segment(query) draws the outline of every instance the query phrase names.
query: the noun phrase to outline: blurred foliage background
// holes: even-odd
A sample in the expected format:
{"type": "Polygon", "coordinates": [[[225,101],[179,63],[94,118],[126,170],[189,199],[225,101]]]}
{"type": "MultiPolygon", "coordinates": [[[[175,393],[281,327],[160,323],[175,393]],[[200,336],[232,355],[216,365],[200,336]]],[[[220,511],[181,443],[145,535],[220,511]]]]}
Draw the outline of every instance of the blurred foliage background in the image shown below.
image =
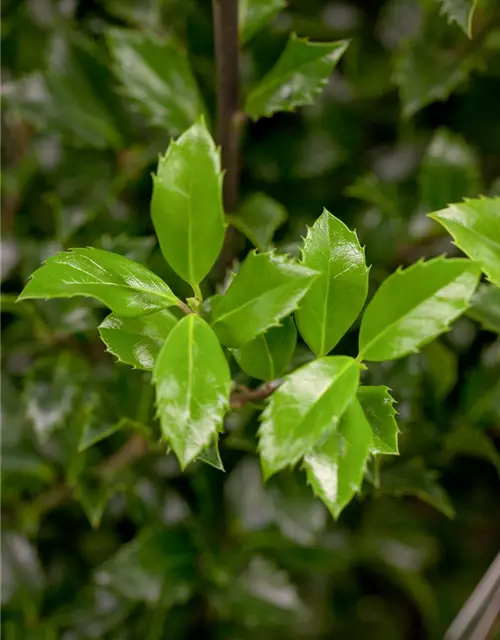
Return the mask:
{"type": "MultiPolygon", "coordinates": [[[[190,97],[194,116],[202,99],[210,121],[215,119],[215,76],[211,12],[209,0],[4,0],[2,8],[2,568],[2,629],[5,640],[102,639],[267,638],[360,638],[393,640],[441,637],[499,548],[500,345],[498,339],[500,310],[485,316],[481,301],[443,337],[412,357],[371,367],[367,384],[389,383],[398,402],[401,456],[369,471],[362,494],[335,523],[305,485],[300,472],[277,475],[264,487],[255,453],[256,410],[252,405],[230,415],[221,448],[226,473],[199,462],[182,475],[173,457],[142,442],[157,431],[149,375],[116,364],[100,343],[96,328],[106,313],[99,305],[81,299],[13,304],[25,281],[42,260],[65,247],[95,245],[147,263],[181,295],[190,295],[161,258],[149,216],[152,171],[178,126],[161,105],[173,56],[190,65],[203,97],[190,97]],[[131,50],[113,47],[112,28],[132,29],[137,37],[131,50]],[[141,49],[150,31],[168,39],[169,48],[141,49]],[[141,88],[139,55],[146,56],[151,75],[141,88]]],[[[306,227],[326,208],[356,230],[366,248],[373,289],[399,265],[446,252],[457,253],[446,234],[424,214],[467,196],[500,195],[500,129],[497,97],[500,93],[500,15],[497,1],[479,2],[469,39],[456,23],[448,24],[439,0],[289,0],[288,5],[243,48],[241,62],[243,92],[275,62],[291,30],[317,41],[350,38],[350,47],[314,105],[246,125],[242,142],[241,198],[261,192],[281,203],[289,215],[274,237],[278,248],[295,254],[306,227]]],[[[343,340],[338,352],[356,355],[356,327],[343,340]]],[[[310,357],[302,344],[296,361],[310,357]]]]}

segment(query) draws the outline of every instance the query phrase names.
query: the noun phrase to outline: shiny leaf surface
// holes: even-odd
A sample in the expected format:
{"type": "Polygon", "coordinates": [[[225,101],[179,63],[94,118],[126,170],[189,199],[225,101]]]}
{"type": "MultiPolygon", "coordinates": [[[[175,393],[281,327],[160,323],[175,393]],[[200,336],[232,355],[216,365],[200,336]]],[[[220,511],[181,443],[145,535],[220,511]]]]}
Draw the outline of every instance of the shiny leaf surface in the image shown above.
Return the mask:
{"type": "Polygon", "coordinates": [[[154,177],[153,194],[151,205],[151,214],[163,255],[171,267],[179,276],[192,285],[197,285],[207,274],[214,263],[222,247],[225,230],[221,195],[222,177],[220,166],[220,153],[216,148],[203,120],[199,120],[176,140],[171,142],[166,154],[160,158],[157,173],[154,177]]]}
{"type": "Polygon", "coordinates": [[[186,53],[180,46],[171,39],[162,40],[153,33],[113,29],[108,32],[107,37],[114,63],[115,71],[121,82],[125,93],[145,114],[151,124],[167,130],[175,135],[187,129],[204,110],[196,81],[191,71],[186,53]]]}
{"type": "Polygon", "coordinates": [[[467,315],[480,323],[484,329],[500,334],[500,289],[494,285],[481,284],[472,299],[472,305],[467,312],[467,315]]]}
{"type": "Polygon", "coordinates": [[[348,46],[348,41],[340,41],[329,43],[313,43],[292,35],[276,64],[251,92],[247,98],[244,109],[247,114],[254,120],[264,116],[269,116],[278,111],[291,111],[298,107],[312,102],[314,95],[320,93],[325,86],[331,73],[348,46]]]}
{"type": "Polygon", "coordinates": [[[363,250],[360,245],[355,232],[351,232],[342,222],[325,210],[306,235],[302,255],[302,264],[319,272],[320,276],[314,281],[295,314],[299,331],[307,344],[318,357],[326,354],[333,349],[355,320],[362,308],[366,298],[368,287],[368,271],[363,250]]]}
{"type": "Polygon", "coordinates": [[[482,269],[493,283],[500,287],[500,198],[481,198],[477,199],[466,199],[464,203],[450,205],[445,209],[433,213],[429,216],[440,223],[453,237],[456,245],[471,258],[479,263],[482,269]]]}
{"type": "Polygon", "coordinates": [[[447,330],[451,322],[467,309],[469,301],[477,286],[478,274],[475,264],[463,259],[446,259],[440,257],[424,262],[418,262],[404,270],[399,269],[385,280],[375,294],[364,313],[361,325],[359,341],[360,353],[364,359],[371,361],[392,360],[416,351],[422,346],[447,330]]]}
{"type": "Polygon", "coordinates": [[[67,298],[75,296],[86,296],[96,298],[120,316],[131,317],[160,310],[177,304],[177,299],[165,282],[145,267],[123,256],[94,248],[79,248],[58,254],[48,259],[44,265],[35,271],[20,295],[19,300],[30,298],[67,298]]]}
{"type": "Polygon", "coordinates": [[[221,342],[229,347],[238,348],[244,345],[271,327],[278,325],[280,320],[291,313],[297,306],[311,285],[317,273],[286,258],[272,253],[251,253],[246,259],[224,295],[214,301],[212,313],[212,325],[221,342]]]}
{"type": "Polygon", "coordinates": [[[280,11],[286,7],[286,0],[239,0],[238,14],[240,43],[244,45],[249,41],[273,19],[280,11]]]}
{"type": "Polygon", "coordinates": [[[221,347],[211,328],[198,315],[190,314],[177,323],[168,336],[157,358],[153,373],[154,382],[156,386],[157,412],[160,422],[163,436],[178,458],[183,468],[203,451],[222,428],[223,417],[229,401],[230,379],[229,368],[221,347]]]}
{"type": "Polygon", "coordinates": [[[170,332],[177,322],[177,318],[170,311],[164,310],[149,315],[132,318],[123,318],[112,313],[99,325],[99,333],[109,352],[113,354],[119,361],[139,369],[152,370],[159,352],[170,332]]]}
{"type": "Polygon", "coordinates": [[[325,441],[314,448],[312,452],[305,456],[304,463],[308,480],[314,492],[327,506],[334,518],[338,518],[340,514],[360,488],[370,452],[373,448],[372,429],[358,400],[355,396],[351,401],[341,418],[337,429],[327,437],[325,441]]]}
{"type": "Polygon", "coordinates": [[[283,320],[282,326],[271,328],[265,333],[252,340],[239,349],[234,349],[232,353],[241,369],[249,376],[262,380],[269,381],[279,377],[284,371],[293,356],[297,339],[297,332],[292,318],[288,317],[283,320]]]}
{"type": "Polygon", "coordinates": [[[358,383],[360,366],[353,359],[345,356],[321,358],[298,369],[286,377],[283,383],[272,395],[262,417],[262,421],[259,431],[259,448],[264,475],[267,478],[283,468],[293,465],[312,450],[317,444],[336,430],[338,422],[355,393],[358,383]]]}
{"type": "Polygon", "coordinates": [[[373,442],[370,449],[371,453],[376,454],[399,454],[398,445],[398,437],[399,429],[395,418],[396,412],[393,405],[395,401],[391,396],[387,387],[381,386],[361,386],[358,390],[356,396],[359,402],[372,431],[373,442]]]}
{"type": "Polygon", "coordinates": [[[251,196],[244,201],[237,214],[228,216],[228,222],[246,236],[252,243],[257,248],[262,251],[268,249],[271,243],[275,232],[285,221],[288,214],[282,205],[272,198],[262,193],[258,193],[251,196]]]}

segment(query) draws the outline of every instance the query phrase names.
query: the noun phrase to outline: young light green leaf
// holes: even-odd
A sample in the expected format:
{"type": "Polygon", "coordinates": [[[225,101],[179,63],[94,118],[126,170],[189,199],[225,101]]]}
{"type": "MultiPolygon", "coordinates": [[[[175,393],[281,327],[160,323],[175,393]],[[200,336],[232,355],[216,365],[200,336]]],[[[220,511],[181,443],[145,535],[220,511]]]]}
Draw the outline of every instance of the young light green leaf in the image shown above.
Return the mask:
{"type": "Polygon", "coordinates": [[[451,202],[455,202],[467,196],[475,196],[480,190],[480,174],[478,161],[474,153],[461,136],[455,134],[445,129],[440,129],[435,132],[423,159],[419,177],[421,203],[429,212],[446,206],[451,202]]]}
{"type": "Polygon", "coordinates": [[[455,22],[465,33],[470,39],[472,36],[472,26],[473,16],[479,0],[438,0],[441,6],[443,15],[444,13],[448,19],[449,23],[455,22]]]}
{"type": "Polygon", "coordinates": [[[472,299],[472,306],[467,310],[467,315],[480,323],[484,329],[500,334],[500,289],[494,285],[481,284],[472,299]]]}
{"type": "Polygon", "coordinates": [[[226,216],[228,222],[242,233],[251,241],[254,246],[262,251],[268,249],[271,243],[275,232],[285,221],[288,215],[284,207],[274,199],[262,193],[257,193],[246,199],[236,215],[232,215],[226,216]]]}
{"type": "Polygon", "coordinates": [[[234,349],[232,353],[241,369],[251,377],[267,381],[273,380],[281,375],[292,358],[296,346],[297,334],[294,322],[290,316],[283,320],[282,326],[274,327],[265,333],[252,340],[239,349],[234,349]]]}
{"type": "Polygon", "coordinates": [[[225,228],[222,201],[222,175],[220,167],[220,153],[216,148],[204,122],[201,118],[176,140],[172,141],[165,155],[160,158],[157,173],[154,177],[153,194],[151,204],[151,214],[162,252],[168,263],[178,275],[193,286],[197,286],[207,274],[217,258],[222,246],[225,228]]]}
{"type": "Polygon", "coordinates": [[[115,72],[119,78],[128,97],[133,100],[148,118],[151,124],[167,130],[176,135],[187,129],[204,110],[197,84],[189,65],[188,57],[178,44],[171,39],[163,40],[152,33],[119,29],[111,29],[106,35],[113,59],[115,72]]]}
{"type": "Polygon", "coordinates": [[[109,352],[113,354],[119,361],[139,369],[152,370],[154,366],[157,356],[167,337],[177,322],[177,318],[166,309],[149,315],[132,318],[123,318],[112,313],[99,325],[99,333],[109,352]]]}
{"type": "Polygon", "coordinates": [[[228,364],[218,340],[209,325],[197,315],[191,313],[179,321],[169,334],[157,358],[153,373],[153,379],[156,386],[157,404],[157,411],[163,435],[177,456],[183,469],[209,445],[217,432],[221,430],[224,414],[229,402],[229,395],[231,380],[228,364]]]}
{"type": "Polygon", "coordinates": [[[166,283],[147,268],[121,255],[90,247],[73,249],[56,255],[48,259],[43,266],[33,273],[18,299],[37,298],[68,298],[76,296],[87,296],[96,298],[120,316],[131,317],[152,312],[173,306],[179,302],[166,283]]]}
{"type": "Polygon", "coordinates": [[[349,404],[341,418],[337,430],[333,431],[325,441],[314,448],[312,452],[305,456],[304,461],[308,481],[314,492],[325,504],[336,520],[341,512],[359,490],[362,482],[369,454],[373,447],[372,430],[359,401],[355,396],[349,404]]]}
{"type": "Polygon", "coordinates": [[[243,45],[247,43],[286,6],[286,0],[239,0],[238,14],[240,43],[243,45]]]}
{"type": "Polygon", "coordinates": [[[463,203],[450,205],[444,209],[428,215],[441,224],[453,237],[456,245],[471,258],[479,263],[484,272],[494,284],[500,287],[500,198],[480,198],[476,199],[466,199],[463,203]]]}
{"type": "Polygon", "coordinates": [[[318,94],[325,86],[331,73],[348,46],[348,41],[344,40],[330,43],[311,43],[306,39],[302,39],[292,34],[285,48],[276,64],[251,92],[246,101],[244,110],[254,120],[264,116],[270,116],[277,111],[290,111],[298,107],[312,102],[314,95],[318,94]]]}
{"type": "Polygon", "coordinates": [[[356,395],[372,431],[373,442],[369,451],[373,454],[389,454],[398,455],[398,437],[399,429],[395,418],[396,412],[393,406],[395,401],[391,396],[389,392],[389,388],[384,386],[360,386],[356,395]]]}
{"type": "Polygon", "coordinates": [[[298,369],[286,377],[284,382],[272,395],[268,405],[262,415],[262,421],[259,431],[259,447],[264,475],[267,478],[285,467],[294,465],[301,458],[312,451],[315,446],[335,430],[338,422],[356,392],[359,378],[360,365],[353,359],[346,356],[320,358],[298,369]]]}
{"type": "Polygon", "coordinates": [[[399,269],[384,281],[370,302],[363,316],[359,339],[360,356],[365,360],[374,361],[392,360],[417,351],[422,346],[447,330],[451,322],[467,309],[469,301],[477,286],[479,275],[476,265],[465,259],[447,259],[439,257],[426,262],[420,261],[404,270],[399,269]]]}
{"type": "Polygon", "coordinates": [[[353,323],[361,310],[366,299],[368,287],[368,271],[363,250],[360,245],[355,232],[350,231],[346,225],[332,215],[325,209],[308,233],[305,239],[302,257],[302,264],[319,272],[320,276],[314,281],[295,314],[299,331],[307,344],[318,357],[326,354],[331,351],[353,323]]]}
{"type": "Polygon", "coordinates": [[[238,348],[249,342],[272,326],[277,326],[280,320],[293,312],[309,288],[317,273],[286,258],[272,253],[251,253],[246,259],[224,295],[214,301],[212,313],[212,325],[221,342],[229,347],[238,348]]]}

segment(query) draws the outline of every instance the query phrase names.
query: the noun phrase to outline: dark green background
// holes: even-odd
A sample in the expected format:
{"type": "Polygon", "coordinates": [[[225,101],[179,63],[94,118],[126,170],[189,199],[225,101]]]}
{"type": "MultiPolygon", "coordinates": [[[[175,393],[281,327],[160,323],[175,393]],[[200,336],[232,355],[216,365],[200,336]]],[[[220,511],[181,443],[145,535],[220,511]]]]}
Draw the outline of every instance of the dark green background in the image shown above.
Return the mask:
{"type": "MultiPolygon", "coordinates": [[[[29,274],[48,256],[65,247],[96,245],[142,261],[165,277],[179,295],[190,295],[160,257],[149,216],[151,178],[158,152],[164,152],[172,132],[149,124],[122,92],[103,37],[111,25],[174,34],[186,49],[210,113],[214,114],[215,86],[210,4],[207,0],[4,1],[2,22],[2,257],[3,267],[2,434],[3,628],[6,640],[105,638],[113,639],[254,638],[440,638],[492,560],[500,544],[499,493],[500,388],[498,338],[467,316],[421,354],[371,367],[366,382],[390,385],[398,402],[401,457],[382,463],[380,490],[367,479],[362,492],[335,523],[309,491],[300,472],[281,474],[263,488],[255,450],[256,413],[246,409],[229,417],[221,451],[227,473],[199,464],[181,474],[173,457],[158,450],[103,475],[95,473],[135,432],[157,435],[149,376],[116,364],[98,340],[96,328],[106,311],[86,299],[13,304],[29,274]],[[80,431],[118,428],[109,438],[78,454],[80,431]]],[[[466,196],[500,193],[500,17],[494,3],[479,3],[472,40],[440,14],[437,0],[332,2],[290,0],[289,7],[247,46],[241,58],[243,92],[275,62],[291,30],[315,40],[351,39],[350,47],[315,105],[248,125],[243,134],[241,196],[262,190],[285,205],[290,217],[274,239],[279,246],[295,254],[306,227],[326,208],[357,231],[371,266],[371,290],[399,265],[445,252],[456,253],[445,233],[424,214],[466,196]]],[[[355,355],[356,326],[335,351],[355,355]]],[[[297,362],[308,355],[303,344],[297,352],[297,362]]]]}

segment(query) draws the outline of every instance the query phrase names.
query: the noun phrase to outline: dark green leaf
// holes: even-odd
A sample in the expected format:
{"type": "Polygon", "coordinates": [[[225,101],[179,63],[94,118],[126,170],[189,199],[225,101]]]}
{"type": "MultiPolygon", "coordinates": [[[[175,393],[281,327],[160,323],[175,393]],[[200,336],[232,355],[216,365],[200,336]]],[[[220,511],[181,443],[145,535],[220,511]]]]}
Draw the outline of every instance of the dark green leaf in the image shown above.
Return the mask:
{"type": "Polygon", "coordinates": [[[136,103],[139,108],[148,118],[151,124],[167,130],[176,136],[189,127],[204,110],[197,84],[190,68],[186,52],[176,43],[171,38],[164,40],[152,33],[112,29],[107,36],[114,62],[116,72],[128,97],[136,103]]]}
{"type": "Polygon", "coordinates": [[[304,456],[311,452],[316,445],[335,431],[339,420],[355,393],[358,384],[360,365],[351,358],[343,356],[321,358],[298,369],[286,377],[282,385],[272,394],[267,407],[262,415],[262,421],[259,431],[259,448],[264,475],[267,478],[283,468],[293,465],[304,456]]]}
{"type": "Polygon", "coordinates": [[[20,295],[19,300],[30,298],[67,298],[75,296],[87,296],[96,298],[120,316],[129,317],[145,314],[176,305],[178,301],[166,283],[145,267],[120,255],[89,247],[76,249],[58,254],[48,259],[44,265],[35,271],[20,295]]]}
{"type": "Polygon", "coordinates": [[[118,360],[139,369],[152,370],[159,352],[170,332],[177,322],[177,318],[166,309],[152,314],[131,318],[123,318],[112,313],[99,325],[99,332],[110,353],[116,356],[118,360]]]}
{"type": "Polygon", "coordinates": [[[37,610],[39,595],[44,586],[45,578],[35,549],[25,537],[13,531],[3,531],[1,536],[2,556],[2,570],[1,581],[3,606],[16,596],[25,601],[27,610],[33,614],[37,610]]]}
{"type": "Polygon", "coordinates": [[[500,334],[500,288],[493,285],[481,284],[472,299],[472,305],[467,312],[467,315],[480,323],[484,329],[500,334]]]}
{"type": "Polygon", "coordinates": [[[380,490],[384,493],[398,497],[409,495],[415,496],[434,507],[450,518],[454,518],[455,512],[447,494],[437,481],[437,472],[426,469],[421,459],[416,458],[407,463],[383,467],[380,480],[380,490]]]}
{"type": "Polygon", "coordinates": [[[313,43],[292,34],[285,48],[276,64],[251,92],[247,98],[244,110],[254,120],[264,116],[270,116],[277,111],[290,111],[298,107],[312,102],[314,95],[320,93],[325,86],[331,73],[348,46],[348,41],[343,40],[330,43],[313,43]]]}
{"type": "Polygon", "coordinates": [[[362,309],[366,298],[368,287],[368,271],[363,250],[360,245],[355,232],[351,232],[342,222],[333,216],[326,209],[308,232],[304,242],[302,261],[304,265],[320,273],[304,297],[295,315],[299,331],[307,344],[318,357],[330,352],[350,327],[362,309]]]}
{"type": "Polygon", "coordinates": [[[441,400],[447,396],[449,392],[453,389],[456,383],[458,375],[458,362],[455,352],[439,341],[434,341],[426,346],[423,350],[423,354],[427,369],[431,379],[432,391],[436,398],[441,400]]]}
{"type": "Polygon", "coordinates": [[[225,471],[222,460],[220,455],[218,443],[218,437],[217,435],[212,444],[211,444],[203,451],[198,455],[197,460],[205,463],[221,471],[225,471]]]}
{"type": "Polygon", "coordinates": [[[356,395],[368,422],[372,430],[373,441],[370,451],[374,454],[399,454],[398,445],[398,437],[399,429],[395,418],[396,412],[393,406],[394,401],[389,392],[389,388],[384,386],[361,386],[358,390],[356,395]]]}
{"type": "Polygon", "coordinates": [[[229,402],[230,380],[229,368],[221,347],[211,328],[198,315],[190,314],[177,323],[170,333],[158,356],[153,373],[153,377],[156,387],[158,416],[160,420],[163,436],[176,454],[183,468],[207,447],[222,428],[223,417],[229,402]]]}
{"type": "Polygon", "coordinates": [[[224,295],[213,302],[212,323],[215,331],[223,344],[236,348],[241,347],[271,327],[278,325],[280,320],[292,312],[306,293],[317,273],[286,258],[272,253],[251,253],[246,259],[224,295]]]}
{"type": "Polygon", "coordinates": [[[224,237],[224,223],[222,203],[222,175],[220,167],[220,153],[216,148],[202,118],[187,130],[178,140],[172,141],[165,155],[160,157],[157,173],[154,177],[153,195],[151,203],[151,213],[163,255],[174,271],[187,282],[195,286],[205,277],[214,263],[221,249],[224,237]]]}
{"type": "Polygon", "coordinates": [[[461,137],[445,129],[440,129],[435,132],[424,157],[419,177],[421,202],[427,211],[437,210],[461,199],[466,196],[476,196],[480,190],[480,172],[477,159],[473,151],[461,137]]]}
{"type": "Polygon", "coordinates": [[[325,441],[315,447],[312,452],[306,455],[304,459],[304,464],[307,474],[308,481],[314,492],[327,506],[334,518],[338,518],[341,512],[359,490],[361,485],[370,451],[374,448],[372,429],[357,398],[353,398],[341,418],[337,429],[328,436],[325,441]]]}
{"type": "Polygon", "coordinates": [[[476,265],[465,259],[447,259],[439,257],[425,262],[418,262],[404,270],[399,269],[384,281],[370,302],[363,316],[359,340],[360,355],[365,359],[372,361],[392,360],[416,351],[422,346],[447,330],[451,322],[467,309],[469,301],[477,286],[478,276],[476,265]]]}
{"type": "Polygon", "coordinates": [[[490,461],[495,467],[500,476],[500,455],[490,437],[481,429],[468,426],[462,426],[447,435],[444,445],[446,452],[452,456],[469,456],[490,461]]]}
{"type": "Polygon", "coordinates": [[[285,221],[288,214],[282,205],[275,200],[264,194],[258,193],[246,199],[238,211],[236,215],[227,216],[228,222],[234,227],[244,234],[252,243],[255,247],[263,251],[269,248],[275,232],[285,221]]]}
{"type": "Polygon", "coordinates": [[[286,6],[286,0],[239,0],[238,14],[239,24],[239,35],[241,44],[245,44],[250,40],[286,6]]]}
{"type": "Polygon", "coordinates": [[[147,530],[143,530],[137,538],[122,546],[116,554],[108,560],[96,571],[95,580],[98,585],[109,588],[131,600],[142,601],[156,605],[167,587],[169,594],[169,604],[181,603],[187,600],[191,592],[191,586],[195,573],[195,559],[192,546],[188,536],[184,532],[172,530],[168,531],[158,528],[147,530]]]}
{"type": "Polygon", "coordinates": [[[479,0],[438,0],[445,15],[450,23],[454,22],[470,37],[472,37],[472,22],[475,10],[479,0]]]}
{"type": "Polygon", "coordinates": [[[232,353],[242,370],[250,376],[262,380],[269,381],[279,377],[284,371],[292,357],[296,346],[297,334],[292,318],[288,317],[283,320],[282,326],[272,328],[265,333],[252,340],[239,349],[235,349],[232,353]]]}
{"type": "Polygon", "coordinates": [[[464,203],[450,205],[445,209],[429,214],[431,218],[439,222],[453,237],[456,245],[470,257],[481,265],[482,269],[493,283],[500,287],[500,198],[480,198],[476,199],[466,199],[464,203]]]}

